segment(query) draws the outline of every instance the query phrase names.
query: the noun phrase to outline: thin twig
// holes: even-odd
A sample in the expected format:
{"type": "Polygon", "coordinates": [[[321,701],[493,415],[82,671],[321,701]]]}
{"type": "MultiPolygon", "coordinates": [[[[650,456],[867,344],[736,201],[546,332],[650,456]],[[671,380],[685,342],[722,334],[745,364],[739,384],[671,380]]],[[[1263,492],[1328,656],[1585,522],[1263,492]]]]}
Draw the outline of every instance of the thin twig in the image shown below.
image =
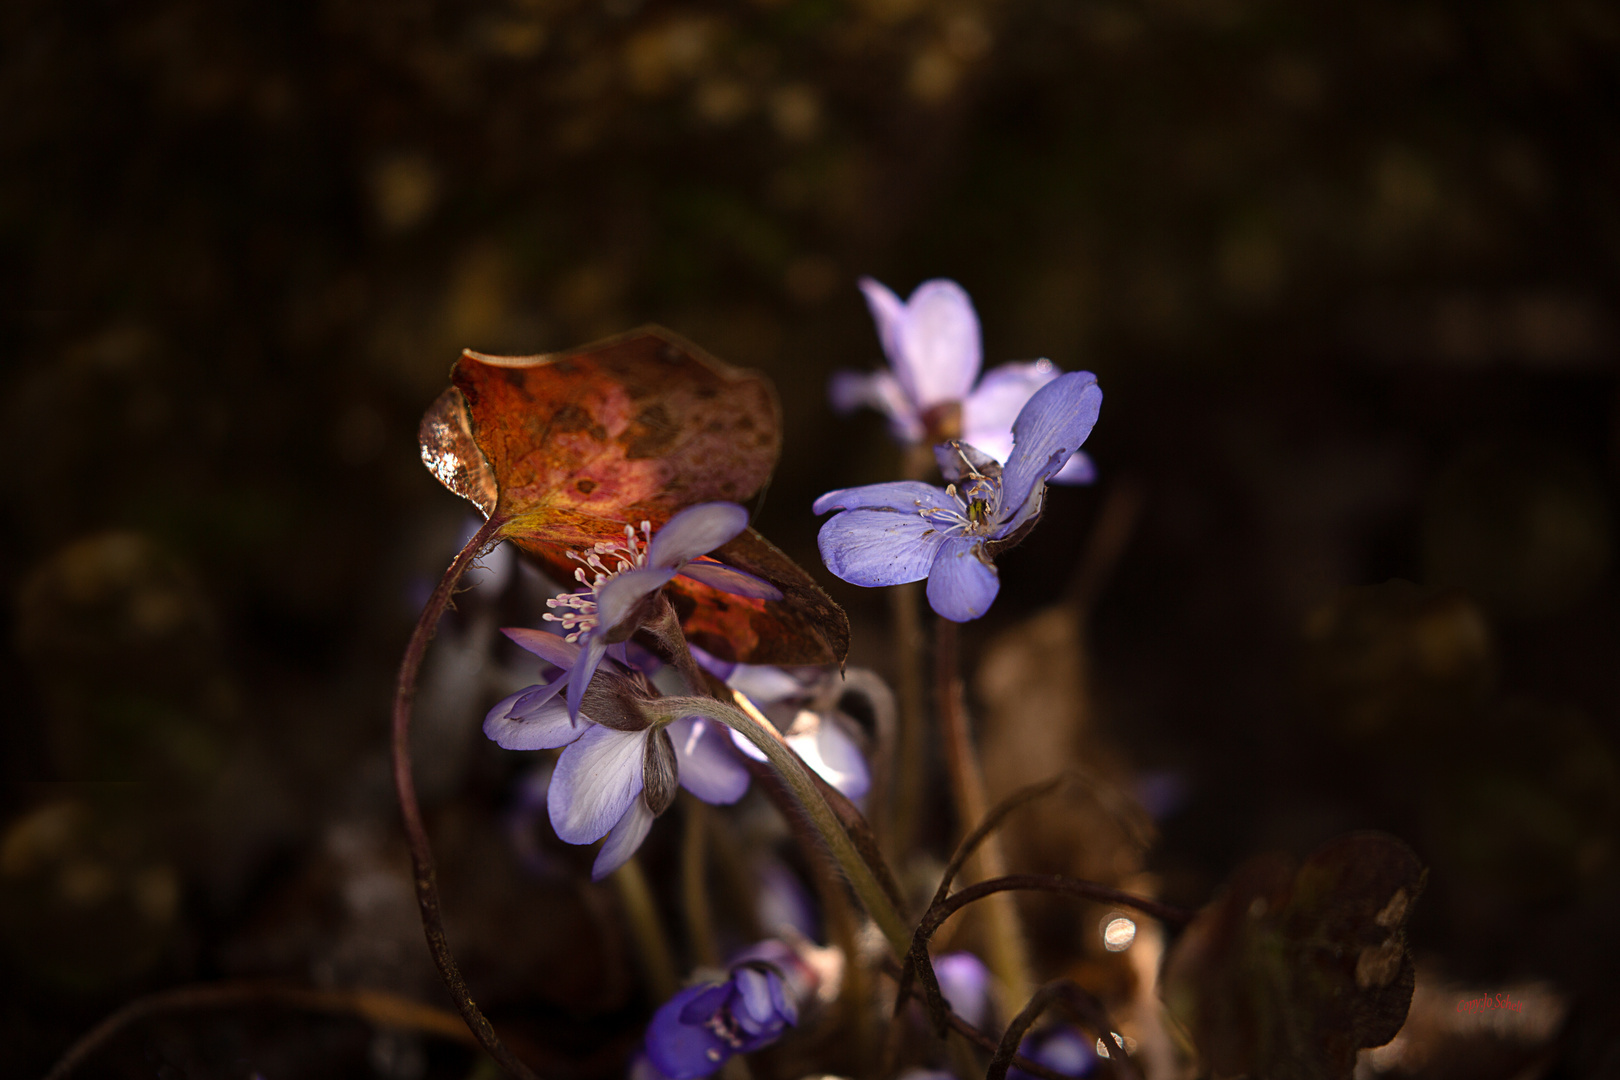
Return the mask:
{"type": "Polygon", "coordinates": [[[636,945],[639,958],[650,989],[658,1000],[667,1000],[679,990],[679,981],[672,952],[651,890],[637,860],[633,856],[611,874],[636,945]]]}
{"type": "Polygon", "coordinates": [[[1055,1001],[1064,1005],[1074,1021],[1107,1048],[1111,1042],[1116,1049],[1107,1052],[1107,1059],[1113,1071],[1127,1080],[1140,1080],[1140,1073],[1130,1055],[1114,1038],[1117,1030],[1103,1005],[1091,994],[1070,980],[1060,978],[1041,987],[1007,1028],[987,1068],[985,1080],[1004,1080],[1025,1034],[1048,1006],[1055,1001]]]}
{"type": "Polygon", "coordinates": [[[459,580],[480,553],[495,539],[505,520],[493,514],[455,557],[421,613],[402,660],[393,710],[391,727],[393,775],[407,842],[412,858],[415,888],[424,932],[430,954],[465,1023],[480,1045],[507,1071],[521,1080],[539,1080],[538,1076],[507,1048],[474,1002],[450,948],[444,929],[431,845],[418,802],[411,767],[409,731],[421,661],[459,580]]]}
{"type": "Polygon", "coordinates": [[[45,1080],[64,1080],[114,1037],[139,1020],[166,1013],[270,1004],[329,1014],[354,1016],[378,1026],[414,1030],[475,1046],[479,1045],[461,1018],[450,1012],[380,990],[318,990],[275,983],[241,981],[181,987],[150,994],[122,1006],[76,1042],[57,1062],[45,1080]]]}
{"type": "Polygon", "coordinates": [[[683,910],[694,963],[699,966],[718,967],[721,961],[720,951],[714,932],[711,906],[709,901],[707,873],[708,807],[702,801],[688,794],[682,799],[683,822],[683,837],[681,863],[683,910]]]}

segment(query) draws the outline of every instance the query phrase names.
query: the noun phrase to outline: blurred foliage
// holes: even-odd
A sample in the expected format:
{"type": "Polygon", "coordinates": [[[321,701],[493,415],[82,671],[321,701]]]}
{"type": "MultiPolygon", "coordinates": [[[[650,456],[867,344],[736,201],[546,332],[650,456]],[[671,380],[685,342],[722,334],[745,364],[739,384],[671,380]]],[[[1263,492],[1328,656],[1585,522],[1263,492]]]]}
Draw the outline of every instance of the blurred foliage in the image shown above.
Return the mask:
{"type": "MultiPolygon", "coordinates": [[[[414,429],[461,348],[534,353],[656,320],[778,384],[788,450],[755,524],[802,565],[816,567],[808,501],[826,488],[889,478],[896,460],[875,417],[836,421],[823,403],[830,370],[875,365],[880,353],[852,279],[870,272],[903,293],[926,276],[955,276],[979,304],[989,362],[1040,355],[1098,372],[1109,399],[1090,449],[1104,477],[1096,494],[1055,494],[1042,529],[1004,561],[998,612],[963,642],[969,653],[1065,588],[1111,484],[1130,478],[1146,509],[1082,634],[1058,620],[985,671],[987,687],[1071,647],[1088,653],[1053,670],[1061,753],[1104,752],[1110,784],[1152,775],[1173,790],[1146,861],[1113,833],[1075,858],[1155,874],[1167,899],[1197,905],[1253,850],[1306,851],[1346,828],[1377,827],[1409,838],[1435,871],[1410,939],[1457,979],[1548,978],[1576,998],[1570,1062],[1601,1062],[1616,1044],[1599,996],[1620,964],[1614,787],[1620,695],[1620,603],[1613,571],[1620,243],[1620,13],[1598,0],[1308,4],[1266,0],[564,0],[11,3],[0,13],[0,347],[5,351],[0,576],[8,606],[0,896],[8,980],[0,1036],[24,1074],[38,1073],[77,1034],[141,990],[224,975],[381,979],[430,994],[394,827],[382,741],[392,672],[416,607],[464,529],[464,512],[418,464],[414,429]]],[[[513,766],[479,741],[475,716],[518,676],[488,634],[525,614],[535,586],[523,577],[497,599],[468,600],[435,647],[462,659],[459,707],[432,712],[435,813],[447,883],[498,863],[509,885],[446,901],[486,941],[491,1011],[526,1022],[559,1070],[617,1076],[646,1012],[615,949],[611,900],[581,885],[529,882],[494,848],[513,766]],[[604,973],[562,994],[550,981],[572,944],[604,973]]],[[[464,1075],[465,1060],[288,1022],[222,1028],[210,1051],[229,1056],[303,1031],[309,1056],[284,1060],[300,1076],[331,1046],[384,1076],[464,1075]]],[[[854,662],[884,666],[886,604],[816,574],[852,615],[854,662]]],[[[133,1075],[197,1061],[195,1025],[175,1024],[126,1048],[133,1075]]],[[[674,861],[656,834],[647,851],[655,881],[674,861]]],[[[1102,820],[1065,810],[1065,831],[1102,820]]]]}

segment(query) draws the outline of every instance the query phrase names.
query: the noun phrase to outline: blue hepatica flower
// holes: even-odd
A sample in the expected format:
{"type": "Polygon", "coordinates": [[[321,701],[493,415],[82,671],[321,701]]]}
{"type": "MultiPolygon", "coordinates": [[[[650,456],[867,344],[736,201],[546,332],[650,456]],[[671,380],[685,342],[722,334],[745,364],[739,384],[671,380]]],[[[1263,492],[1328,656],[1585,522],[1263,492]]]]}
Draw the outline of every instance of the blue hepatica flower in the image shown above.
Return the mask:
{"type": "Polygon", "coordinates": [[[943,617],[960,623],[984,615],[1000,589],[994,552],[1020,539],[1042,509],[1046,484],[1083,443],[1096,422],[1102,397],[1093,374],[1067,373],[1034,392],[1012,425],[1014,444],[1004,468],[969,444],[950,443],[935,450],[950,485],[946,489],[915,481],[891,482],[829,492],[814,502],[815,513],[842,510],[822,526],[817,542],[827,569],[845,581],[869,588],[926,579],[929,604],[943,617]]]}
{"type": "Polygon", "coordinates": [[[568,552],[581,565],[574,574],[582,589],[546,601],[552,610],[543,619],[560,624],[567,641],[581,644],[579,660],[524,701],[526,707],[539,708],[566,684],[569,717],[577,717],[586,687],[611,644],[623,642],[638,628],[658,590],[679,574],[732,594],[771,600],[781,599],[781,592],[767,582],[703,556],[733,539],[747,527],[747,509],[734,503],[713,502],[690,506],[671,517],[654,535],[649,522],[642,521],[640,535],[627,524],[624,541],[597,543],[589,553],[568,552]]]}
{"type": "MultiPolygon", "coordinates": [[[[620,670],[614,661],[596,674],[605,691],[585,700],[586,710],[575,720],[553,690],[536,704],[531,700],[546,690],[546,686],[531,687],[505,698],[489,712],[482,730],[501,747],[516,750],[562,749],[546,794],[547,812],[560,840],[581,846],[608,837],[593,866],[593,878],[600,879],[627,861],[644,840],[654,819],[672,804],[676,783],[711,804],[730,804],[740,799],[749,786],[749,773],[734,751],[722,725],[706,716],[683,716],[664,726],[642,719],[632,703],[644,692],[638,674],[620,670]],[[603,722],[594,722],[591,713],[596,711],[603,722]]],[[[582,646],[541,630],[517,628],[504,631],[517,644],[554,665],[571,671],[579,665],[582,646]]]]}
{"type": "MultiPolygon", "coordinates": [[[[895,439],[910,446],[958,439],[1005,463],[1013,447],[1013,421],[1033,393],[1062,374],[1049,360],[1006,363],[979,377],[982,361],[980,322],[968,294],[955,282],[941,278],[922,283],[904,303],[885,286],[868,277],[859,281],[876,324],[891,370],[868,373],[842,371],[835,374],[828,389],[834,408],[845,413],[866,405],[886,414],[895,439]]],[[[1096,475],[1085,453],[1075,453],[1050,479],[1059,483],[1090,483],[1096,475]]]]}
{"type": "Polygon", "coordinates": [[[768,961],[748,960],[733,965],[726,981],[701,983],[684,989],[659,1008],[649,1026],[646,1038],[647,1057],[660,1073],[672,1080],[693,1080],[713,1074],[734,1054],[752,1052],[777,1040],[790,1027],[797,1023],[798,1009],[782,970],[768,961]]]}
{"type": "Polygon", "coordinates": [[[971,952],[954,952],[941,955],[933,960],[934,969],[943,996],[953,1011],[974,1026],[982,1027],[989,1014],[991,1002],[990,994],[991,974],[985,965],[971,952]]]}

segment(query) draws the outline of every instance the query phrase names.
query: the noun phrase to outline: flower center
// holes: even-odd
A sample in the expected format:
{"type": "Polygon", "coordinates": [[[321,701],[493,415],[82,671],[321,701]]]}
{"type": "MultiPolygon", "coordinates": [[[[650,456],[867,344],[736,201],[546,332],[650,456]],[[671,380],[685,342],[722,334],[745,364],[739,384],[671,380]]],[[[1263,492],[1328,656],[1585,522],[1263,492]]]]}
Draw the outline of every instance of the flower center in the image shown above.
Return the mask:
{"type": "Polygon", "coordinates": [[[989,477],[970,475],[960,490],[955,484],[948,485],[945,490],[956,506],[931,508],[919,506],[919,515],[926,521],[944,531],[978,535],[988,534],[995,523],[995,508],[999,500],[999,482],[989,477]]]}
{"type": "Polygon", "coordinates": [[[575,592],[560,595],[546,601],[547,607],[561,613],[545,613],[542,620],[559,623],[565,632],[563,640],[575,644],[582,635],[596,628],[599,622],[597,596],[599,589],[610,579],[625,571],[646,566],[651,537],[650,521],[643,520],[639,538],[633,526],[625,525],[625,540],[599,541],[585,554],[570,550],[565,554],[582,565],[574,571],[574,577],[584,588],[575,592]]]}

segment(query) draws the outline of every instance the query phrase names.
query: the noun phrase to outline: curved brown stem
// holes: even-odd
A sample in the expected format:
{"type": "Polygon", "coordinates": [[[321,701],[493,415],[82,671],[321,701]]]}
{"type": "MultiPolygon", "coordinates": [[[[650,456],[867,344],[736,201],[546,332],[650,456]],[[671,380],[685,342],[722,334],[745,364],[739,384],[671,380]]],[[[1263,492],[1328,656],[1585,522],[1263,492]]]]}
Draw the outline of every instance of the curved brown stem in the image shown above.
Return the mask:
{"type": "Polygon", "coordinates": [[[914,935],[906,963],[907,972],[913,971],[921,983],[935,1033],[943,1037],[949,1012],[928,954],[928,942],[941,924],[959,909],[986,897],[1009,891],[1046,891],[1133,909],[1165,923],[1184,925],[1193,918],[1192,912],[1094,883],[1055,875],[1016,874],[1004,876],[977,883],[935,902],[923,916],[914,935]]]}
{"type": "Polygon", "coordinates": [[[504,1045],[472,998],[453,955],[444,930],[433,855],[415,789],[411,766],[409,734],[418,675],[423,657],[458,582],[476,558],[495,538],[505,519],[492,515],[455,557],[421,613],[403,657],[393,706],[391,730],[393,775],[407,841],[413,864],[415,889],[428,950],[467,1027],[478,1042],[503,1068],[520,1080],[540,1079],[504,1045]]]}
{"type": "MultiPolygon", "coordinates": [[[[1116,1029],[1102,1004],[1091,994],[1068,979],[1059,979],[1042,986],[1032,997],[1004,1033],[988,1066],[985,1080],[1005,1080],[1008,1069],[1014,1062],[1023,1037],[1045,1009],[1055,1001],[1062,1003],[1077,1025],[1106,1045],[1113,1040],[1116,1029]]],[[[1140,1073],[1130,1055],[1119,1048],[1110,1052],[1107,1059],[1115,1073],[1130,1080],[1140,1080],[1140,1073]]]]}
{"type": "MultiPolygon", "coordinates": [[[[951,1010],[948,1004],[944,1007],[947,1026],[986,1052],[995,1053],[999,1047],[1000,1042],[951,1010]]],[[[1025,1057],[1015,1052],[1010,1060],[1012,1065],[1042,1080],[1073,1080],[1073,1078],[1025,1057]]],[[[897,979],[901,988],[898,992],[901,1006],[907,999],[908,991],[904,988],[909,984],[904,981],[904,970],[893,960],[885,960],[887,973],[897,979]]]]}
{"type": "Polygon", "coordinates": [[[164,1013],[268,1004],[323,1013],[353,1016],[379,1026],[414,1030],[477,1046],[475,1038],[459,1017],[447,1011],[379,990],[318,990],[264,982],[230,982],[207,985],[180,987],[148,995],[124,1005],[79,1039],[58,1061],[45,1080],[64,1080],[121,1031],[141,1020],[164,1013]]]}

